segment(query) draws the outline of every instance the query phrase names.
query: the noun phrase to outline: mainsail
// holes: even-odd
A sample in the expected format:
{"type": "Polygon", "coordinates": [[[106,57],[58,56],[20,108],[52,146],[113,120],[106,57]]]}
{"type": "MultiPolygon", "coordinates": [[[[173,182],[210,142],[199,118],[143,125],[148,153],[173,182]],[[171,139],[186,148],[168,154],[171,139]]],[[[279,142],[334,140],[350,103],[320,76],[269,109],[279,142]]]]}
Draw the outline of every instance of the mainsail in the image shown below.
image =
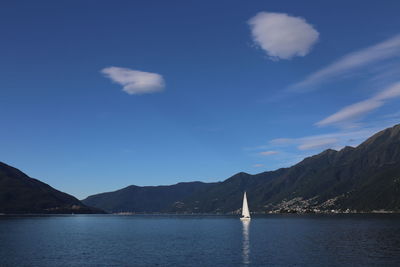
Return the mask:
{"type": "Polygon", "coordinates": [[[250,218],[250,214],[247,201],[246,192],[244,192],[243,204],[242,209],[242,218],[250,218]]]}

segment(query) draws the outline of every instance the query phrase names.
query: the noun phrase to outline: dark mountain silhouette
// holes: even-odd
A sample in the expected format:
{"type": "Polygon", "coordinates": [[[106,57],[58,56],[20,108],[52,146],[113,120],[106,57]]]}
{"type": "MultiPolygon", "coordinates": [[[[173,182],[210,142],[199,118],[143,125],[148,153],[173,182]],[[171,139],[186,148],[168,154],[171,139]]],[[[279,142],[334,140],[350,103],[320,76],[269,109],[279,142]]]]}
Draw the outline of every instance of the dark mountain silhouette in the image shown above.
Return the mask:
{"type": "Polygon", "coordinates": [[[289,168],[285,168],[253,175],[245,173],[239,173],[222,182],[210,184],[198,183],[190,183],[159,187],[140,187],[132,186],[113,192],[96,195],[87,198],[83,202],[89,205],[110,211],[165,212],[220,212],[224,213],[238,211],[241,205],[243,191],[247,190],[250,210],[259,212],[270,211],[292,212],[338,210],[343,211],[347,210],[366,211],[381,210],[400,211],[400,124],[374,135],[355,148],[351,147],[346,147],[339,151],[329,149],[317,155],[308,158],[289,168]],[[191,186],[189,191],[185,186],[191,186]]]}
{"type": "Polygon", "coordinates": [[[73,196],[63,193],[40,181],[29,177],[19,170],[0,162],[0,213],[12,214],[33,213],[55,213],[60,214],[65,213],[69,214],[74,213],[103,213],[103,211],[95,208],[91,208],[85,205],[73,196]]]}
{"type": "Polygon", "coordinates": [[[220,211],[224,212],[233,211],[240,207],[242,191],[248,191],[249,206],[254,210],[259,211],[282,209],[286,210],[301,209],[315,209],[324,210],[331,209],[369,211],[382,209],[387,210],[400,210],[400,124],[374,135],[356,148],[346,147],[339,151],[329,149],[317,155],[305,159],[292,167],[253,175],[241,173],[235,175],[200,195],[191,196],[185,203],[188,210],[220,211]]]}
{"type": "Polygon", "coordinates": [[[128,211],[137,212],[164,212],[169,211],[172,205],[179,205],[180,201],[197,192],[212,187],[214,183],[191,182],[187,182],[168,186],[147,186],[141,187],[132,185],[117,191],[99,194],[91,196],[82,201],[86,204],[95,207],[102,207],[101,209],[110,212],[124,212],[128,211]]]}

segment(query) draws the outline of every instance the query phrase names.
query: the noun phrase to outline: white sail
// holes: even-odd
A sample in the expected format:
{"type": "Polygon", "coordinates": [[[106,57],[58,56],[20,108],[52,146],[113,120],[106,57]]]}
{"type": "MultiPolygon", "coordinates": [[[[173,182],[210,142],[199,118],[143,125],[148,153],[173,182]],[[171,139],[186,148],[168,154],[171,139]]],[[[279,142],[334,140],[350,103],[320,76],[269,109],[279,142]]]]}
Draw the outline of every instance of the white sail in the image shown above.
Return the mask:
{"type": "Polygon", "coordinates": [[[246,192],[244,192],[243,204],[242,209],[242,217],[245,218],[250,218],[250,214],[247,201],[246,192]]]}

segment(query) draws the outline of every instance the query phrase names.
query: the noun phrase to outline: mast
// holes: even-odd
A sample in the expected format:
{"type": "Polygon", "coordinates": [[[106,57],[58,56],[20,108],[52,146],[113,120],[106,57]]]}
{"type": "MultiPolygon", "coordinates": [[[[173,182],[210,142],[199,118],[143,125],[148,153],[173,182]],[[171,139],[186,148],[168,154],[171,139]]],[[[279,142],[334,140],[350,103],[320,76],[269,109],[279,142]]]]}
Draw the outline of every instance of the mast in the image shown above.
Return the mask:
{"type": "Polygon", "coordinates": [[[244,192],[243,204],[242,209],[242,217],[246,218],[250,218],[250,214],[247,201],[246,192],[244,192]]]}

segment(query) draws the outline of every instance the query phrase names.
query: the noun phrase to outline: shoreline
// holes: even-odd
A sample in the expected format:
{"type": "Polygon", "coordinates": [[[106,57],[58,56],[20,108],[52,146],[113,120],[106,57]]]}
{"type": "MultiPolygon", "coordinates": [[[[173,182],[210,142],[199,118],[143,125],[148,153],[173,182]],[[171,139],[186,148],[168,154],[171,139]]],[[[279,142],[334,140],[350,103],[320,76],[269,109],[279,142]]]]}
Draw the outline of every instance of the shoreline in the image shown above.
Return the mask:
{"type": "MultiPolygon", "coordinates": [[[[123,213],[97,213],[99,214],[89,213],[68,214],[62,213],[58,214],[54,213],[0,213],[0,216],[63,216],[67,217],[72,216],[88,215],[97,216],[101,215],[102,216],[222,216],[226,216],[239,217],[239,214],[225,213],[137,213],[125,212],[123,213]]],[[[254,216],[277,215],[299,215],[297,216],[306,215],[365,215],[388,214],[400,214],[400,211],[367,211],[369,212],[361,211],[356,212],[300,212],[256,212],[250,213],[254,216]]]]}

